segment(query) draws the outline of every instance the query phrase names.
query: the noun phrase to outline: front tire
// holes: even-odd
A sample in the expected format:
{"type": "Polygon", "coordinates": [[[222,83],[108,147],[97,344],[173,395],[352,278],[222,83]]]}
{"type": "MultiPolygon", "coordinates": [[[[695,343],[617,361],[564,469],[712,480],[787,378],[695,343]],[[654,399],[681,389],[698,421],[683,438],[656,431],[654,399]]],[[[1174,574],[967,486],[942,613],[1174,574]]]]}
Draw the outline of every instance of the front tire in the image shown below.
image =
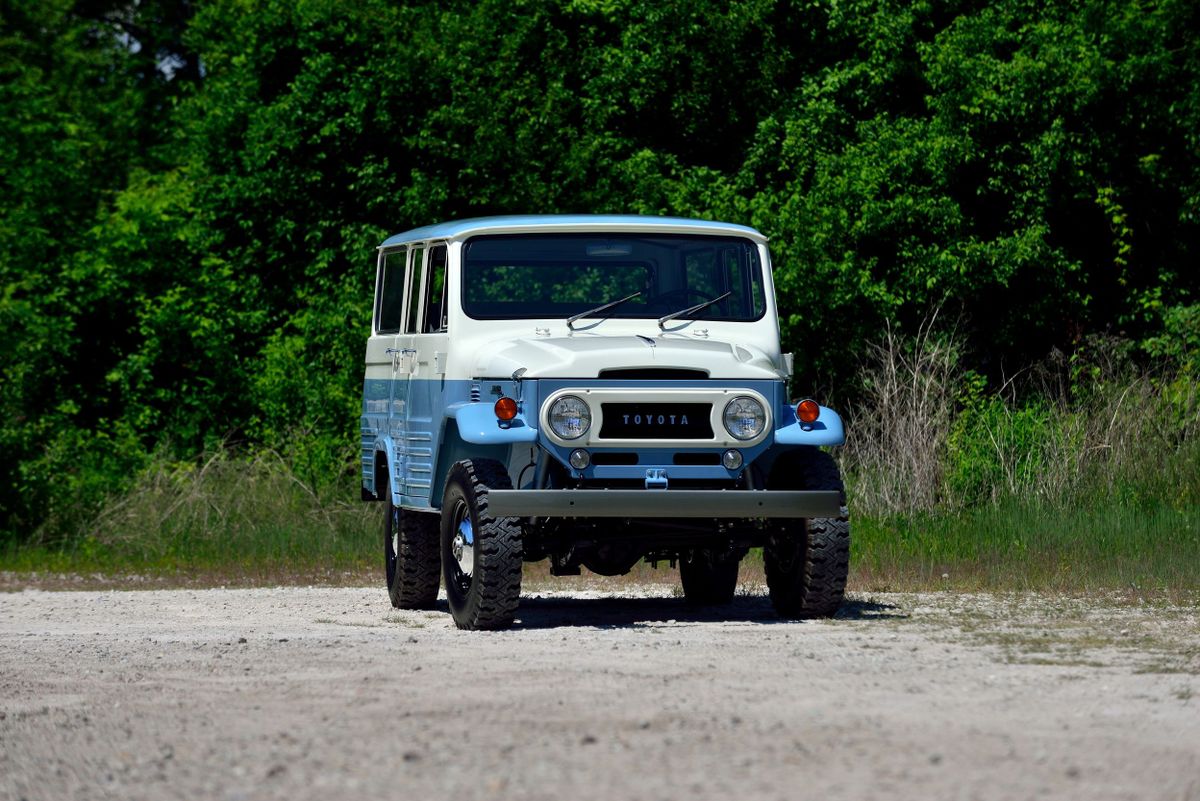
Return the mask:
{"type": "Polygon", "coordinates": [[[515,518],[494,518],[488,512],[488,493],[490,489],[510,489],[512,485],[506,470],[499,462],[485,459],[459,461],[450,469],[443,498],[441,522],[441,560],[449,607],[455,624],[462,629],[502,629],[512,624],[519,601],[522,563],[522,542],[520,526],[515,518]]]}
{"type": "Polygon", "coordinates": [[[440,569],[438,542],[438,517],[432,514],[408,511],[393,505],[390,491],[385,490],[386,496],[383,530],[386,584],[392,605],[400,609],[428,609],[435,604],[439,587],[440,569]]]}
{"type": "Polygon", "coordinates": [[[683,553],[679,564],[680,578],[686,602],[696,606],[729,604],[733,599],[736,588],[740,560],[732,553],[709,548],[698,548],[683,553]]]}
{"type": "Polygon", "coordinates": [[[764,563],[770,599],[777,612],[787,618],[829,617],[835,614],[843,599],[848,574],[850,530],[843,483],[837,466],[830,454],[811,448],[805,448],[778,459],[767,484],[770,490],[823,490],[840,492],[842,501],[842,514],[837,518],[781,519],[773,522],[771,534],[764,552],[764,563]]]}

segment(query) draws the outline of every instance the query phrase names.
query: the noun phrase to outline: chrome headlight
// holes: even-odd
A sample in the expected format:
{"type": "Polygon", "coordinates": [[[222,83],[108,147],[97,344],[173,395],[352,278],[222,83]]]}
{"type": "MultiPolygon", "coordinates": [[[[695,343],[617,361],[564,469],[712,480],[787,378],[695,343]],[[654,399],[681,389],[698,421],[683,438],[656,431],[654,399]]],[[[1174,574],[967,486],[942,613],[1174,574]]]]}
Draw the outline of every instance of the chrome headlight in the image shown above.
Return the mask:
{"type": "Polygon", "coordinates": [[[724,426],[731,436],[739,440],[750,440],[762,433],[766,424],[766,414],[761,402],[751,397],[741,396],[733,399],[726,405],[723,417],[724,426]]]}
{"type": "Polygon", "coordinates": [[[572,440],[580,438],[589,430],[592,418],[590,410],[585,402],[576,396],[567,395],[557,398],[552,404],[547,415],[550,427],[561,439],[572,440]]]}

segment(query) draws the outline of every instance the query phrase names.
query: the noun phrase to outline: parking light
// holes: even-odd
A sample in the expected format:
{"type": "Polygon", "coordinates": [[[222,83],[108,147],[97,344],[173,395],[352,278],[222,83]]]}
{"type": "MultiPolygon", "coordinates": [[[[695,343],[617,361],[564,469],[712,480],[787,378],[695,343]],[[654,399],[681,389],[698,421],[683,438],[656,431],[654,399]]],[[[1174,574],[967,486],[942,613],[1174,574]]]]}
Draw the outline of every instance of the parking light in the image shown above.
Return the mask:
{"type": "Polygon", "coordinates": [[[505,396],[500,398],[495,402],[494,410],[497,418],[501,421],[508,422],[514,419],[518,412],[518,406],[517,401],[509,397],[505,396]]]}
{"type": "Polygon", "coordinates": [[[820,412],[820,407],[814,400],[808,399],[804,399],[797,404],[796,409],[797,419],[803,424],[810,424],[814,422],[818,419],[820,412]]]}

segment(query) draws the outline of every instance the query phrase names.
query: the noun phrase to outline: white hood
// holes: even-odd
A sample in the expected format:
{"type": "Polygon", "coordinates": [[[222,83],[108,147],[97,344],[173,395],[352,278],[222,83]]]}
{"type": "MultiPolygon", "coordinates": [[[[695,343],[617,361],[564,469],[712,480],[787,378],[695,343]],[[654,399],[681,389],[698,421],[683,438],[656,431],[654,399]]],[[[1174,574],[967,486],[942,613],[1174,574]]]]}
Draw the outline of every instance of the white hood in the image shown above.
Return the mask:
{"type": "Polygon", "coordinates": [[[713,379],[777,379],[782,375],[769,356],[756,348],[713,340],[698,340],[668,337],[627,336],[588,336],[525,338],[490,343],[481,349],[476,358],[474,376],[507,377],[518,369],[525,368],[524,378],[597,378],[602,370],[673,368],[703,370],[713,379]]]}

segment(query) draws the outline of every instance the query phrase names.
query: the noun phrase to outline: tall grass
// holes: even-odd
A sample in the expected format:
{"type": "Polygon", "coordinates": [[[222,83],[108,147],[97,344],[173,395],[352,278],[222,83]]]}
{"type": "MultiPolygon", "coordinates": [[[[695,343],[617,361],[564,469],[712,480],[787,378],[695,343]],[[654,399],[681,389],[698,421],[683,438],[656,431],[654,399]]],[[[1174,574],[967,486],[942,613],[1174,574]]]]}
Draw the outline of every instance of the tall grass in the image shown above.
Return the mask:
{"type": "Polygon", "coordinates": [[[952,339],[937,338],[931,324],[922,326],[915,339],[907,341],[890,329],[883,340],[870,347],[868,365],[862,372],[863,397],[850,413],[848,441],[839,456],[856,480],[854,496],[856,509],[872,512],[909,514],[935,507],[945,498],[944,467],[948,435],[955,416],[956,389],[962,381],[959,348],[952,339]]]}
{"type": "Polygon", "coordinates": [[[291,465],[274,451],[239,453],[226,447],[194,461],[154,460],[125,490],[106,499],[95,516],[72,537],[42,543],[5,556],[10,567],[220,572],[251,576],[309,576],[329,571],[357,571],[375,567],[381,550],[379,506],[360,503],[353,481],[335,479],[318,486],[301,480],[291,465]]]}
{"type": "Polygon", "coordinates": [[[1113,358],[1114,348],[1102,348],[1103,359],[1051,362],[1008,382],[998,391],[986,392],[982,379],[961,367],[961,349],[952,338],[933,336],[927,328],[910,340],[889,335],[874,351],[862,378],[867,393],[848,415],[848,441],[840,456],[857,520],[853,555],[860,581],[873,586],[935,586],[949,582],[960,586],[1089,588],[1116,587],[1200,589],[1200,414],[1195,383],[1185,375],[1139,371],[1127,360],[1113,358]]]}

